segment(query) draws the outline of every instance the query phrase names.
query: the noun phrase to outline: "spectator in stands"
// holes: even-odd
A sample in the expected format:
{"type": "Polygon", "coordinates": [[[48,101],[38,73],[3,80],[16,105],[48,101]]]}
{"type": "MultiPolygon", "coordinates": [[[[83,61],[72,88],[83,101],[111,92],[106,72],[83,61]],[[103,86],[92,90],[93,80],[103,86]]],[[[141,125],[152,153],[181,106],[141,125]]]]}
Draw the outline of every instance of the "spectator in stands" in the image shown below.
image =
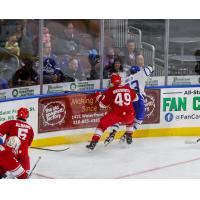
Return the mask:
{"type": "Polygon", "coordinates": [[[95,80],[100,79],[100,63],[97,63],[95,66],[95,68],[91,68],[90,73],[89,71],[90,75],[91,76],[87,77],[87,80],[95,80]]]}
{"type": "Polygon", "coordinates": [[[20,53],[23,57],[28,56],[33,56],[34,53],[33,48],[32,39],[26,35],[26,27],[24,23],[20,23],[22,24],[18,24],[16,27],[15,36],[16,34],[17,41],[19,45],[20,51],[20,53]]]}
{"type": "Polygon", "coordinates": [[[54,37],[54,53],[57,54],[62,54],[73,55],[79,52],[79,42],[80,44],[78,37],[76,35],[74,30],[74,26],[72,22],[69,22],[64,30],[64,34],[58,37],[54,37]]]}
{"type": "Polygon", "coordinates": [[[115,56],[116,58],[115,52],[113,48],[108,48],[107,51],[107,53],[105,57],[104,58],[103,65],[104,63],[104,68],[106,68],[110,67],[110,64],[111,66],[114,62],[115,56]]]}
{"type": "Polygon", "coordinates": [[[46,42],[44,43],[43,44],[43,61],[48,58],[50,58],[54,60],[56,64],[56,66],[59,66],[58,61],[58,59],[56,55],[52,53],[51,43],[47,42],[49,43],[46,42]]]}
{"type": "Polygon", "coordinates": [[[113,73],[119,73],[123,72],[123,68],[121,60],[118,58],[117,57],[114,61],[114,62],[110,67],[106,69],[104,67],[104,78],[110,78],[110,75],[113,73]]]}
{"type": "Polygon", "coordinates": [[[16,27],[17,24],[21,22],[19,21],[23,21],[22,20],[12,19],[1,19],[0,22],[0,45],[1,47],[5,47],[5,44],[9,36],[13,35],[15,31],[16,27]]]}
{"type": "Polygon", "coordinates": [[[99,62],[100,64],[100,57],[96,49],[92,49],[90,50],[89,51],[88,60],[91,66],[91,71],[90,69],[89,77],[86,78],[89,80],[94,80],[99,79],[99,75],[98,71],[101,71],[96,69],[100,67],[99,62]]]}
{"type": "Polygon", "coordinates": [[[145,66],[144,58],[145,57],[141,54],[137,56],[136,59],[136,66],[143,67],[145,66]]]}
{"type": "MultiPolygon", "coordinates": [[[[58,62],[57,56],[56,55],[52,53],[51,37],[51,36],[49,32],[48,28],[44,27],[43,30],[43,61],[48,58],[49,58],[53,59],[56,63],[57,67],[59,65],[58,62]]],[[[39,66],[39,59],[38,55],[36,56],[35,56],[37,60],[36,63],[37,69],[39,66]]],[[[33,53],[32,56],[36,55],[37,54],[33,53]]],[[[36,47],[34,51],[38,51],[36,49],[36,47]]],[[[36,43],[38,42],[33,42],[36,43]]]]}
{"type": "Polygon", "coordinates": [[[151,73],[149,72],[151,74],[152,74],[154,70],[154,67],[152,64],[152,63],[145,64],[144,56],[141,54],[137,56],[136,59],[136,66],[142,68],[148,67],[147,68],[148,70],[149,66],[153,69],[153,71],[151,73]]]}
{"type": "Polygon", "coordinates": [[[67,82],[81,81],[86,80],[85,76],[78,70],[78,60],[76,58],[72,58],[69,60],[69,64],[67,70],[65,74],[65,78],[67,79],[67,82]]]}
{"type": "Polygon", "coordinates": [[[11,53],[17,55],[15,56],[20,56],[20,51],[19,44],[18,44],[16,35],[13,35],[9,36],[8,40],[5,45],[5,48],[9,50],[11,53]]]}
{"type": "Polygon", "coordinates": [[[56,83],[65,82],[66,80],[66,79],[63,73],[59,67],[57,65],[54,59],[50,58],[46,58],[43,62],[43,67],[44,65],[43,72],[43,83],[45,84],[56,83]]]}
{"type": "Polygon", "coordinates": [[[136,59],[137,55],[141,54],[140,53],[138,49],[136,49],[136,45],[134,41],[132,40],[128,40],[127,44],[127,48],[125,49],[124,54],[123,63],[125,67],[125,71],[129,72],[130,71],[130,67],[136,64],[136,59]]]}
{"type": "Polygon", "coordinates": [[[84,70],[85,65],[84,64],[78,55],[75,54],[70,56],[68,55],[59,56],[58,60],[57,64],[58,63],[61,69],[64,74],[67,73],[68,68],[69,64],[69,60],[73,58],[77,59],[78,61],[78,71],[82,73],[84,77],[85,75],[85,68],[84,70]]]}
{"type": "Polygon", "coordinates": [[[43,27],[43,44],[50,44],[51,46],[51,33],[50,35],[49,31],[47,27],[43,27]]]}
{"type": "Polygon", "coordinates": [[[33,61],[27,58],[23,59],[22,59],[20,63],[21,63],[21,68],[16,71],[12,78],[11,82],[11,86],[14,87],[19,87],[26,86],[37,85],[39,82],[39,76],[37,72],[33,69],[33,61]]]}

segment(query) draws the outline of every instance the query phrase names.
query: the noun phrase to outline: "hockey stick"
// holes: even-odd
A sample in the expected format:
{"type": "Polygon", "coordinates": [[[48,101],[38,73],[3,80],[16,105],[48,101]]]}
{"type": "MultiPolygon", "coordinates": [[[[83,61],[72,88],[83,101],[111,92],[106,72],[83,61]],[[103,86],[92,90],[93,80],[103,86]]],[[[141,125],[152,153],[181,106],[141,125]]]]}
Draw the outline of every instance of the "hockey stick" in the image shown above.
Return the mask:
{"type": "Polygon", "coordinates": [[[196,144],[200,142],[200,138],[196,139],[198,140],[187,140],[186,139],[185,144],[196,144]]]}
{"type": "Polygon", "coordinates": [[[30,178],[33,172],[41,158],[41,156],[39,156],[31,170],[28,176],[28,178],[30,178]]]}
{"type": "Polygon", "coordinates": [[[68,147],[64,149],[54,149],[44,148],[36,147],[32,147],[30,148],[41,150],[51,151],[56,152],[60,152],[65,151],[71,148],[69,147],[68,147]]]}

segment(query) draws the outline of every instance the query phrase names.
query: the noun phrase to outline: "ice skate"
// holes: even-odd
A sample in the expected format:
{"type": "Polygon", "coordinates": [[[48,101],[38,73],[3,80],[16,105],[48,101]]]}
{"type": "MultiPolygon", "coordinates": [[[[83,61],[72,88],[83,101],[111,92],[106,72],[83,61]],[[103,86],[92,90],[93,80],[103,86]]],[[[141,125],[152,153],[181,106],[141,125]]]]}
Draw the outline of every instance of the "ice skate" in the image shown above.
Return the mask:
{"type": "Polygon", "coordinates": [[[126,141],[127,144],[131,144],[132,142],[132,137],[131,133],[126,133],[121,137],[119,142],[122,143],[124,143],[126,141]]]}
{"type": "Polygon", "coordinates": [[[90,144],[86,145],[86,148],[91,151],[92,149],[93,151],[97,143],[96,141],[91,141],[90,144]]]}
{"type": "Polygon", "coordinates": [[[129,133],[124,134],[126,135],[126,140],[127,144],[131,144],[132,142],[132,135],[133,134],[129,133]]]}

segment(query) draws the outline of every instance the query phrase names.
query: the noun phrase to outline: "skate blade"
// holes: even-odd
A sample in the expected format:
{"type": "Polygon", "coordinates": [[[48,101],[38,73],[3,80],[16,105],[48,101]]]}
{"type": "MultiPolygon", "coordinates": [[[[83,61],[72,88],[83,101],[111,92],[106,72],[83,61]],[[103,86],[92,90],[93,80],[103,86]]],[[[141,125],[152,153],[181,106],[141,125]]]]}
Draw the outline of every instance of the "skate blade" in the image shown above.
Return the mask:
{"type": "Polygon", "coordinates": [[[109,145],[113,140],[112,140],[108,142],[106,141],[105,140],[104,145],[105,147],[109,145]]]}

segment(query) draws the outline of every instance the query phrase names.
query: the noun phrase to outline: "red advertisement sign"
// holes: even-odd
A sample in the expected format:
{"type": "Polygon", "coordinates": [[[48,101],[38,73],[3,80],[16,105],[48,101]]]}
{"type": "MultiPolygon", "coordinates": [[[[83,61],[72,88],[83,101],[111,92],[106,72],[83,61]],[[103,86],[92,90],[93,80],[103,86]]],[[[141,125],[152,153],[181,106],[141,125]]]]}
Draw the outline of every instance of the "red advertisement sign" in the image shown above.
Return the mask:
{"type": "MultiPolygon", "coordinates": [[[[100,118],[102,118],[107,112],[107,110],[99,108],[99,105],[95,98],[95,94],[75,94],[71,95],[56,97],[51,97],[43,98],[39,99],[39,117],[38,115],[39,121],[38,126],[39,133],[71,129],[75,129],[88,128],[96,127],[99,122],[100,118]]],[[[160,90],[147,90],[146,92],[147,96],[145,100],[146,113],[144,123],[146,124],[155,123],[159,123],[160,119],[160,90]]]]}
{"type": "Polygon", "coordinates": [[[150,124],[159,123],[160,121],[160,89],[149,89],[145,91],[146,95],[145,100],[145,118],[143,122],[143,124],[150,124]]]}
{"type": "Polygon", "coordinates": [[[102,117],[108,112],[104,109],[100,109],[98,103],[95,98],[94,94],[76,94],[72,95],[58,97],[51,97],[39,99],[39,133],[50,131],[55,131],[69,129],[74,129],[87,128],[96,127],[101,117],[102,117]]]}

